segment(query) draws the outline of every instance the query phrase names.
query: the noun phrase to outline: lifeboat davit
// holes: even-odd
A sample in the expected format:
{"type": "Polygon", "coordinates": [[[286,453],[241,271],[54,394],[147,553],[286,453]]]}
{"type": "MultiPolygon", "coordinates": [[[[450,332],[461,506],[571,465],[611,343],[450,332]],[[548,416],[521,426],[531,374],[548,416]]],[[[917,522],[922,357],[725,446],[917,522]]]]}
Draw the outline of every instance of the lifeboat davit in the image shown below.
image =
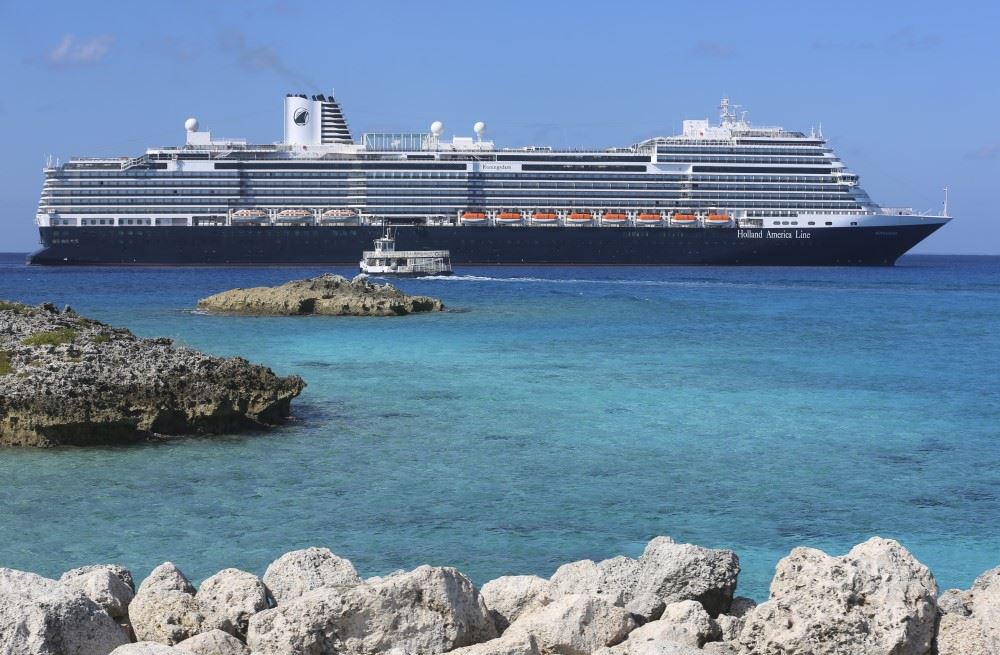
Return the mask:
{"type": "Polygon", "coordinates": [[[340,223],[355,220],[358,216],[358,211],[350,208],[332,208],[323,212],[320,218],[320,222],[325,223],[340,223]]]}
{"type": "Polygon", "coordinates": [[[705,224],[709,226],[721,226],[728,225],[732,220],[729,215],[725,214],[709,213],[705,219],[705,224]]]}
{"type": "Polygon", "coordinates": [[[553,225],[557,224],[558,218],[557,214],[553,212],[546,212],[541,211],[533,213],[531,222],[542,225],[553,225]]]}
{"type": "Polygon", "coordinates": [[[487,217],[484,212],[474,211],[466,211],[461,214],[461,222],[464,224],[470,224],[479,225],[487,223],[487,217]]]}
{"type": "Polygon", "coordinates": [[[660,213],[643,212],[638,215],[636,219],[636,224],[646,226],[657,225],[661,223],[663,219],[660,213]]]}
{"type": "Polygon", "coordinates": [[[521,212],[509,211],[503,211],[497,217],[497,223],[502,224],[511,224],[520,223],[523,218],[521,212]]]}
{"type": "Polygon", "coordinates": [[[672,216],[670,220],[673,225],[686,226],[694,225],[698,218],[693,214],[676,213],[672,216]]]}
{"type": "Polygon", "coordinates": [[[584,225],[592,222],[594,216],[589,212],[571,212],[567,219],[568,223],[575,225],[584,225]]]}
{"type": "Polygon", "coordinates": [[[628,219],[626,214],[621,212],[608,212],[603,215],[601,219],[602,223],[610,225],[619,225],[627,223],[628,219]]]}
{"type": "Polygon", "coordinates": [[[267,213],[265,210],[257,209],[240,209],[232,213],[232,223],[261,223],[267,221],[267,213]]]}
{"type": "Polygon", "coordinates": [[[278,222],[297,223],[311,221],[313,218],[313,213],[309,210],[298,208],[293,209],[286,209],[278,212],[276,219],[278,222]]]}

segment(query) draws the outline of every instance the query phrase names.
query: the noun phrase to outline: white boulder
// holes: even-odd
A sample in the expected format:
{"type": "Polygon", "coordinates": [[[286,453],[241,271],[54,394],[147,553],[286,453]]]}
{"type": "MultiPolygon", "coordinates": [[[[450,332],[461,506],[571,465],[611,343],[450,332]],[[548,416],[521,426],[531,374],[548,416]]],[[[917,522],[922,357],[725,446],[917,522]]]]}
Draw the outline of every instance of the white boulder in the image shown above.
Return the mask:
{"type": "Polygon", "coordinates": [[[548,605],[523,615],[509,627],[503,637],[514,638],[520,635],[530,635],[534,637],[538,646],[543,653],[557,653],[561,655],[588,655],[602,647],[615,645],[623,641],[636,626],[635,621],[627,611],[595,596],[580,594],[569,594],[558,598],[548,605]]]}
{"type": "Polygon", "coordinates": [[[1000,653],[1000,566],[979,576],[974,582],[969,592],[971,616],[981,625],[995,652],[1000,653]]]}
{"type": "Polygon", "coordinates": [[[195,590],[185,575],[171,562],[165,562],[155,568],[151,572],[143,581],[135,594],[147,593],[157,591],[178,591],[194,595],[195,590]]]}
{"type": "Polygon", "coordinates": [[[969,616],[971,612],[970,604],[971,596],[968,592],[957,589],[946,589],[938,598],[937,603],[939,610],[943,613],[952,613],[961,616],[969,616]]]}
{"type": "Polygon", "coordinates": [[[111,617],[117,620],[127,618],[127,612],[128,606],[134,596],[134,590],[130,583],[131,579],[130,573],[126,578],[120,571],[123,567],[109,566],[89,566],[68,571],[61,576],[59,582],[64,586],[81,592],[108,612],[111,617]]]}
{"type": "Polygon", "coordinates": [[[131,643],[120,646],[111,652],[110,655],[177,655],[179,651],[169,646],[155,642],[142,641],[135,643],[131,643]]]}
{"type": "Polygon", "coordinates": [[[858,653],[869,655],[925,655],[931,649],[937,612],[936,602],[937,588],[931,572],[897,542],[876,537],[854,547],[846,556],[832,557],[816,549],[797,548],[778,563],[771,585],[769,600],[748,613],[739,641],[743,648],[757,655],[775,655],[789,653],[808,653],[815,655],[858,653]]]}
{"type": "Polygon", "coordinates": [[[522,614],[546,605],[552,601],[549,581],[537,576],[529,575],[505,576],[490,581],[483,585],[480,591],[482,598],[494,618],[498,631],[502,632],[522,614]]]}
{"type": "Polygon", "coordinates": [[[245,644],[233,636],[219,629],[213,629],[188,638],[176,645],[173,649],[175,653],[179,651],[196,655],[250,655],[250,651],[245,644]]]}
{"type": "Polygon", "coordinates": [[[448,655],[543,655],[534,636],[526,633],[516,631],[482,643],[464,647],[449,651],[448,655]]]}
{"type": "Polygon", "coordinates": [[[607,655],[636,655],[654,650],[659,644],[669,643],[685,645],[694,648],[700,648],[707,642],[718,637],[718,628],[699,602],[688,600],[667,605],[660,620],[652,621],[632,631],[624,642],[607,651],[607,655]]]}
{"type": "Polygon", "coordinates": [[[128,642],[126,634],[105,610],[81,592],[70,589],[55,581],[32,573],[0,568],[0,653],[16,655],[103,655],[128,642]]]}
{"type": "Polygon", "coordinates": [[[322,588],[335,588],[350,587],[360,584],[361,580],[350,561],[335,555],[328,549],[312,547],[287,553],[283,555],[269,565],[263,577],[264,583],[278,604],[287,602],[307,592],[322,588]]]}
{"type": "Polygon", "coordinates": [[[254,614],[268,608],[267,591],[261,579],[254,575],[234,568],[225,569],[206,579],[200,586],[195,596],[208,623],[238,637],[245,639],[250,617],[254,614]]]}
{"type": "Polygon", "coordinates": [[[666,606],[664,602],[657,595],[647,592],[643,592],[632,598],[624,607],[636,620],[640,625],[660,618],[666,606]]]}
{"type": "Polygon", "coordinates": [[[636,586],[632,589],[632,597],[642,593],[652,593],[668,604],[685,600],[697,600],[712,617],[727,610],[732,600],[740,569],[738,557],[733,551],[703,548],[692,544],[676,544],[668,537],[657,537],[648,543],[638,562],[636,586]]]}
{"type": "Polygon", "coordinates": [[[686,600],[699,601],[712,617],[728,609],[740,570],[738,557],[733,551],[709,549],[689,544],[678,544],[668,537],[657,537],[649,542],[638,560],[621,556],[595,563],[589,559],[562,565],[551,578],[551,593],[554,598],[566,594],[585,594],[598,596],[615,605],[624,606],[636,599],[654,596],[666,604],[686,600]]]}
{"type": "Polygon", "coordinates": [[[936,636],[937,655],[995,655],[999,652],[993,648],[990,640],[979,621],[956,613],[945,613],[940,619],[936,636]]]}
{"type": "Polygon", "coordinates": [[[132,628],[138,640],[155,642],[168,645],[174,645],[212,626],[206,626],[206,617],[194,595],[181,591],[174,590],[156,591],[143,590],[142,586],[129,607],[129,616],[132,628]]]}
{"type": "Polygon", "coordinates": [[[322,587],[250,617],[248,644],[255,655],[278,655],[306,653],[310,655],[367,655],[395,651],[403,653],[438,653],[490,640],[497,636],[496,628],[485,604],[470,580],[455,569],[423,566],[410,572],[351,587],[322,587]]]}

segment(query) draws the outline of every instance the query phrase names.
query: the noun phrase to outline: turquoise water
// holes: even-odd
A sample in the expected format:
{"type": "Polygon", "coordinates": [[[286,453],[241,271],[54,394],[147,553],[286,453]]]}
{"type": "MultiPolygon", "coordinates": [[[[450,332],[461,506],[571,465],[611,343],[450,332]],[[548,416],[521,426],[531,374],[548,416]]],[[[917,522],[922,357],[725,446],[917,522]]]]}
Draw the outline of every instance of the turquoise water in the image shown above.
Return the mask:
{"type": "Polygon", "coordinates": [[[440,296],[454,311],[438,315],[383,319],[209,317],[189,311],[199,297],[230,287],[274,283],[321,272],[312,268],[205,269],[25,268],[16,259],[0,266],[0,298],[54,302],[147,336],[162,335],[219,355],[241,355],[304,378],[310,386],[294,404],[295,421],[273,432],[122,448],[0,451],[0,565],[52,575],[85,563],[117,561],[142,574],[167,558],[198,579],[231,565],[261,574],[270,560],[290,549],[321,544],[351,559],[365,576],[426,563],[455,565],[479,583],[510,572],[548,575],[563,561],[638,553],[654,534],[737,551],[742,559],[739,593],[763,599],[776,561],[797,544],[839,553],[874,534],[897,538],[933,569],[941,586],[965,586],[1000,558],[1000,258],[907,257],[893,269],[557,268],[469,268],[454,279],[401,281],[403,289],[440,296]]]}

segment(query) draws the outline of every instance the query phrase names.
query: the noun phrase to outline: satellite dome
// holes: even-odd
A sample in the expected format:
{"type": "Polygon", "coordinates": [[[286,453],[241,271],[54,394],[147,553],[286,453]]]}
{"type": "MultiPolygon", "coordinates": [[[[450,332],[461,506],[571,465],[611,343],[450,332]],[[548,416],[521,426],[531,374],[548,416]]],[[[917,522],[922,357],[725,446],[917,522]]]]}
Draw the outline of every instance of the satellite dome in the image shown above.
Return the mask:
{"type": "Polygon", "coordinates": [[[434,121],[431,125],[430,129],[432,134],[437,137],[440,137],[443,132],[444,127],[442,121],[434,121]]]}
{"type": "Polygon", "coordinates": [[[194,132],[198,130],[199,124],[196,118],[191,117],[186,120],[184,124],[186,131],[190,132],[194,132]]]}
{"type": "Polygon", "coordinates": [[[474,124],[473,129],[476,134],[481,137],[484,132],[486,128],[486,124],[482,121],[479,121],[474,124]]]}

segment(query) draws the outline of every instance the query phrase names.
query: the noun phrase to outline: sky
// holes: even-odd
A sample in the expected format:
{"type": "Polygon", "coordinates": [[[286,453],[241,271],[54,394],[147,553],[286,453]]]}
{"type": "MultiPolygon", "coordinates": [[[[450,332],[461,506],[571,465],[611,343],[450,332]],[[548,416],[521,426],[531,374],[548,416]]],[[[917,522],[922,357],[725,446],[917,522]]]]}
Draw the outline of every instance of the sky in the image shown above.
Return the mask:
{"type": "Polygon", "coordinates": [[[472,135],[472,124],[485,120],[488,136],[502,146],[608,147],[628,145],[647,137],[677,134],[684,118],[717,118],[719,98],[727,96],[747,111],[750,122],[805,131],[818,126],[876,203],[940,211],[946,185],[954,220],[912,251],[926,253],[1000,254],[1000,220],[996,195],[1000,177],[1000,2],[724,2],[506,0],[502,2],[432,1],[310,2],[306,0],[126,2],[0,1],[0,122],[8,131],[0,161],[0,251],[30,251],[38,246],[33,219],[47,157],[139,155],[148,147],[182,144],[184,119],[193,116],[217,137],[240,137],[265,144],[281,139],[282,99],[287,92],[335,92],[356,138],[365,131],[426,131],[433,120],[444,121],[446,135],[472,135]]]}

